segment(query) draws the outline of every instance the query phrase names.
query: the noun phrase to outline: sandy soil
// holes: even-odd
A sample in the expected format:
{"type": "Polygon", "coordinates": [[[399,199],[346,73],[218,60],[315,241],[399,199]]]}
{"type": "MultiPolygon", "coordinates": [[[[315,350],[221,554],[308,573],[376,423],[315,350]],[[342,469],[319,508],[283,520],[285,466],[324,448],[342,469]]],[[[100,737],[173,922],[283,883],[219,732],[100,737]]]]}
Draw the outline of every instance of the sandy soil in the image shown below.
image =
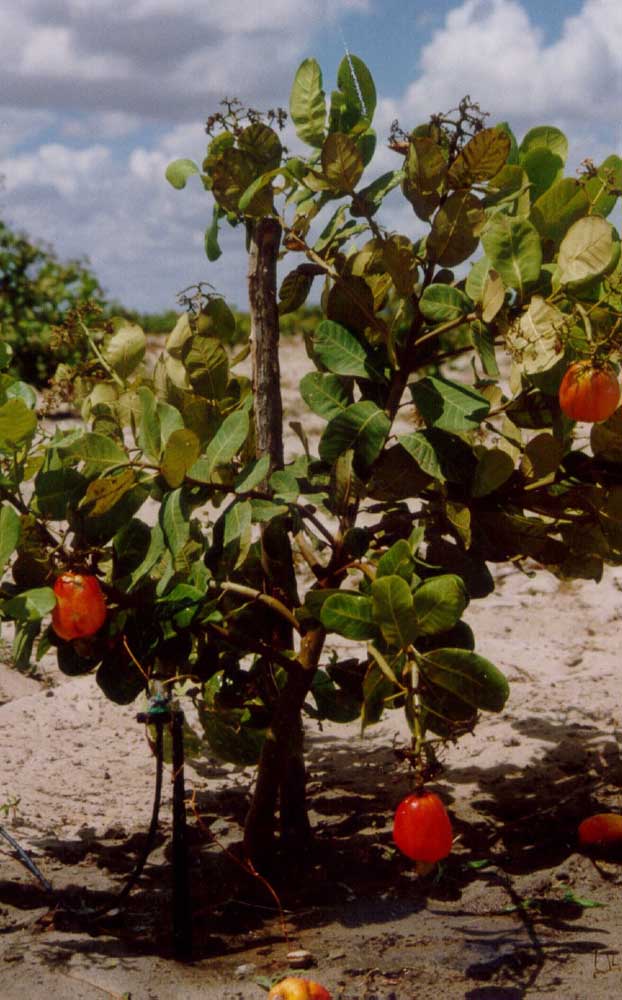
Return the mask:
{"type": "MultiPolygon", "coordinates": [[[[287,974],[291,950],[308,949],[314,964],[306,974],[325,984],[336,1000],[428,1000],[433,997],[487,1000],[543,996],[576,1000],[622,996],[622,870],[619,857],[588,857],[577,850],[576,825],[594,811],[622,811],[622,780],[619,658],[622,570],[610,571],[603,582],[562,584],[544,572],[533,577],[501,567],[495,593],[467,610],[481,652],[506,672],[512,687],[505,713],[484,718],[475,733],[448,750],[438,790],[448,804],[459,840],[444,869],[423,878],[392,847],[390,828],[394,806],[408,790],[407,776],[394,751],[407,740],[401,717],[392,712],[361,739],[357,727],[308,726],[309,788],[317,843],[296,869],[273,883],[284,910],[281,915],[267,887],[241,869],[228,849],[238,843],[253,774],[206,758],[188,762],[189,835],[194,961],[186,964],[173,960],[171,929],[171,774],[167,768],[157,847],[126,907],[94,920],[91,913],[123,886],[145,841],[152,806],[155,763],[134,705],[123,709],[106,702],[92,678],[65,679],[48,659],[31,678],[9,668],[7,650],[1,649],[0,682],[0,823],[31,855],[56,892],[52,898],[0,840],[0,995],[3,1000],[126,997],[136,1000],[261,1000],[261,979],[287,974]]],[[[292,347],[286,370],[297,371],[292,347]]],[[[296,392],[287,387],[286,398],[293,408],[296,392]]]]}

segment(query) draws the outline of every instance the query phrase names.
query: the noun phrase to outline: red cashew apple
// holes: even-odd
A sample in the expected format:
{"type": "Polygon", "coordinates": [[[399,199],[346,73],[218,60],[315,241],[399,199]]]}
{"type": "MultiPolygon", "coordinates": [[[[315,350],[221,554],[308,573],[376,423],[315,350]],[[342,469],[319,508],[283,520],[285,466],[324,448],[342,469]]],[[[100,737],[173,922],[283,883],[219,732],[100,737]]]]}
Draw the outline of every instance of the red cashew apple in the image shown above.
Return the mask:
{"type": "Polygon", "coordinates": [[[57,601],[52,613],[52,629],[62,640],[73,640],[93,636],[103,625],[107,615],[106,601],[96,577],[72,572],[66,572],[56,579],[53,589],[57,601]]]}
{"type": "Polygon", "coordinates": [[[579,843],[585,847],[609,847],[622,845],[622,815],[611,813],[603,813],[590,816],[581,822],[578,829],[578,835],[579,843]]]}
{"type": "Polygon", "coordinates": [[[450,853],[453,840],[451,824],[443,803],[435,793],[428,792],[407,796],[398,806],[394,818],[393,839],[398,848],[407,856],[417,862],[433,863],[444,858],[450,853]]]}
{"type": "Polygon", "coordinates": [[[325,988],[313,981],[295,977],[287,977],[280,982],[271,989],[268,995],[268,1000],[332,1000],[331,996],[325,988]]]}
{"type": "Polygon", "coordinates": [[[608,363],[598,365],[588,359],[572,363],[563,376],[559,390],[559,398],[560,406],[565,415],[574,420],[592,423],[606,420],[615,412],[620,400],[621,389],[615,369],[608,363]]]}

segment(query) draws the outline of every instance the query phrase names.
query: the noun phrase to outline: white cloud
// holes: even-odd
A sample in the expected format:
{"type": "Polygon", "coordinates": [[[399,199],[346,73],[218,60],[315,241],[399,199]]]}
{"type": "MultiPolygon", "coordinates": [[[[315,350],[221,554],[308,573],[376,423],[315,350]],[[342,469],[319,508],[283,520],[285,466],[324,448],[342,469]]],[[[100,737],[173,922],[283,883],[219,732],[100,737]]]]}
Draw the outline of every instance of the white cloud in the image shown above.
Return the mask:
{"type": "Polygon", "coordinates": [[[95,135],[102,140],[112,140],[124,138],[137,131],[141,126],[142,122],[139,116],[121,111],[112,111],[86,115],[82,115],[64,120],[61,126],[61,135],[66,138],[85,139],[89,140],[95,135]]]}
{"type": "Polygon", "coordinates": [[[446,110],[468,93],[497,118],[507,116],[516,119],[555,117],[570,122],[618,119],[622,95],[622,6],[618,0],[587,0],[581,12],[565,20],[560,38],[548,46],[518,0],[468,0],[450,12],[443,26],[424,49],[420,60],[421,74],[406,91],[402,112],[418,122],[432,110],[446,110]]]}
{"type": "Polygon", "coordinates": [[[96,187],[99,178],[106,175],[110,156],[109,150],[104,145],[97,145],[83,150],[75,150],[57,143],[42,145],[34,154],[25,154],[0,162],[0,172],[5,178],[5,189],[9,193],[23,187],[32,185],[51,188],[64,197],[74,196],[86,181],[92,188],[96,187]]]}

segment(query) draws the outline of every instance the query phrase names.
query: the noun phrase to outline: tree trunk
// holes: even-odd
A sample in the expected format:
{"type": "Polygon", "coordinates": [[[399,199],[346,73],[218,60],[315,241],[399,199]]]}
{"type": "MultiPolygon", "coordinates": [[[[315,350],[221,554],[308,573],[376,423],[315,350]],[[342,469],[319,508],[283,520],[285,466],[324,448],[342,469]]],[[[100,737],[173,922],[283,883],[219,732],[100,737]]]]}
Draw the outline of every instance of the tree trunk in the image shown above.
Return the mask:
{"type": "MultiPolygon", "coordinates": [[[[278,698],[260,760],[253,797],[245,825],[244,846],[246,855],[258,869],[266,870],[274,856],[277,808],[279,812],[283,844],[308,840],[310,832],[305,800],[305,776],[301,709],[313,678],[314,669],[308,670],[294,665],[278,698]]],[[[257,456],[270,455],[270,472],[283,466],[283,417],[278,346],[279,342],[279,321],[276,286],[276,266],[281,234],[279,221],[265,217],[251,225],[248,274],[256,447],[257,456]]],[[[296,583],[287,523],[282,519],[273,519],[262,533],[262,557],[266,590],[290,606],[297,602],[296,583]]],[[[280,649],[293,649],[292,626],[276,618],[272,642],[280,649]]]]}

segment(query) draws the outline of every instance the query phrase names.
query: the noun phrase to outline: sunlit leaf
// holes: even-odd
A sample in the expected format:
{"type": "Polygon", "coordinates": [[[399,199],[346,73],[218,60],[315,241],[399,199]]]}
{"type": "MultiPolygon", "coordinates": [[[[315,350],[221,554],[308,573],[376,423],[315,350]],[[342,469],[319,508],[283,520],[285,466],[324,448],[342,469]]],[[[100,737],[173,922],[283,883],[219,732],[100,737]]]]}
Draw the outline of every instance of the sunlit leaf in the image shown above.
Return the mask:
{"type": "Polygon", "coordinates": [[[325,628],[352,640],[364,640],[375,637],[379,631],[374,619],[371,599],[354,594],[345,592],[331,595],[323,602],[320,615],[321,621],[325,628]]]}
{"type": "Polygon", "coordinates": [[[290,112],[298,137],[304,142],[313,147],[321,148],[324,140],[326,116],[326,105],[325,96],[322,86],[322,75],[320,66],[315,59],[310,58],[303,61],[295,75],[290,97],[290,112]]]}
{"type": "Polygon", "coordinates": [[[453,574],[443,574],[423,582],[415,591],[413,597],[413,607],[417,632],[424,634],[432,634],[448,631],[458,622],[468,603],[468,594],[461,578],[453,574]]]}

